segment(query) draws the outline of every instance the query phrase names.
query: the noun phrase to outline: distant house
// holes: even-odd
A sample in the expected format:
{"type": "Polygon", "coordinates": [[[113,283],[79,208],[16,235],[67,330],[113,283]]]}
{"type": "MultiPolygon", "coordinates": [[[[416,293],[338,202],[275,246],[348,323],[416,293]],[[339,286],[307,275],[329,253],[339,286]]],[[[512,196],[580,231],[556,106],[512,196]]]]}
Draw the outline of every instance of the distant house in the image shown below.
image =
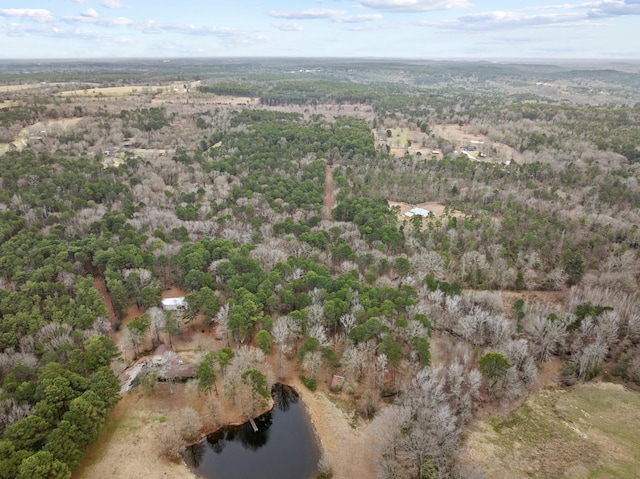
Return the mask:
{"type": "Polygon", "coordinates": [[[411,218],[412,217],[417,215],[420,216],[424,217],[428,217],[432,214],[431,213],[430,211],[422,208],[416,207],[409,211],[404,214],[406,216],[411,218]]]}
{"type": "Polygon", "coordinates": [[[168,311],[175,311],[185,309],[187,308],[187,303],[184,297],[175,297],[173,298],[166,298],[162,299],[162,304],[163,310],[168,311]]]}

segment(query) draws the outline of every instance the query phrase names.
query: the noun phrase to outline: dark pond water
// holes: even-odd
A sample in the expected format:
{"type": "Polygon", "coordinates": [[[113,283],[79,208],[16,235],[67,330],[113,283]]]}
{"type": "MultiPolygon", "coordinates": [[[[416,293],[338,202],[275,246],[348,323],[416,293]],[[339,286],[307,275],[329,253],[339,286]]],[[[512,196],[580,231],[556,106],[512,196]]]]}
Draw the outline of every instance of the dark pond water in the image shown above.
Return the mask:
{"type": "Polygon", "coordinates": [[[197,475],[209,479],[242,479],[246,478],[275,479],[310,479],[316,475],[319,451],[308,415],[296,392],[288,386],[277,384],[271,389],[275,404],[273,410],[255,419],[259,431],[255,433],[249,423],[238,426],[225,427],[185,450],[185,461],[197,475]]]}

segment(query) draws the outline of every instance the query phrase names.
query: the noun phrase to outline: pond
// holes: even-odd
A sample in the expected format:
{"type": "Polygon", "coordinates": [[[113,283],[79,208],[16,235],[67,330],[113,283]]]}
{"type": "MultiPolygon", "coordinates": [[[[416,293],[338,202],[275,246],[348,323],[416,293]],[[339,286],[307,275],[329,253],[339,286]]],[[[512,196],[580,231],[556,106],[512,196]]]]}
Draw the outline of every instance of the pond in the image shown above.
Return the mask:
{"type": "Polygon", "coordinates": [[[309,479],[315,477],[320,453],[310,420],[302,402],[293,388],[277,383],[272,389],[274,408],[269,412],[255,419],[259,432],[255,432],[248,422],[239,426],[226,426],[208,436],[200,442],[187,448],[184,455],[186,463],[198,476],[209,479],[237,479],[257,477],[264,479],[309,479]]]}

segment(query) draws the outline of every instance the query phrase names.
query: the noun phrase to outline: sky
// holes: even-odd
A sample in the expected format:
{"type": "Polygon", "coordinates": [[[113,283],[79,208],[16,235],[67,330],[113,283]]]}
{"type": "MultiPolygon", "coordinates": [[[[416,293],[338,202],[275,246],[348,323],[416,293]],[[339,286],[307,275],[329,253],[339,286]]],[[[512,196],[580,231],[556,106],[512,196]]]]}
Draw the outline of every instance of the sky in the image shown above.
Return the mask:
{"type": "Polygon", "coordinates": [[[640,0],[566,1],[558,4],[550,0],[180,0],[0,0],[0,59],[108,58],[261,57],[343,57],[445,59],[596,59],[640,59],[640,0]]]}

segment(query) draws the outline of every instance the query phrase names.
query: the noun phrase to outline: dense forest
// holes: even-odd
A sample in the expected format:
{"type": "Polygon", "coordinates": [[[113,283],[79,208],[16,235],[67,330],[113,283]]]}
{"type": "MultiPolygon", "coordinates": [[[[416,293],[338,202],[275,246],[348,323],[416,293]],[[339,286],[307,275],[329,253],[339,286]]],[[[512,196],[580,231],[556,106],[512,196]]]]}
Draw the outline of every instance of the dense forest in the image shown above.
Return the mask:
{"type": "MultiPolygon", "coordinates": [[[[346,379],[341,391],[378,433],[377,470],[379,478],[472,477],[458,460],[465,427],[480,410],[512,406],[536,389],[538,371],[549,360],[561,361],[564,386],[603,377],[640,385],[640,231],[640,102],[638,65],[516,65],[436,62],[308,61],[217,62],[195,61],[167,63],[0,64],[0,361],[0,478],[69,478],[118,401],[122,366],[202,324],[202,334],[224,338],[223,349],[199,351],[194,382],[204,394],[215,388],[249,416],[262,408],[267,385],[285,376],[285,364],[292,364],[307,388],[321,388],[336,373],[346,379]],[[172,287],[186,292],[187,311],[175,315],[160,308],[163,293],[172,287]],[[433,204],[442,209],[425,216],[404,214],[397,204],[433,204]],[[134,304],[138,315],[126,316],[134,304]]],[[[155,373],[163,381],[173,381],[166,369],[155,373]]]]}

